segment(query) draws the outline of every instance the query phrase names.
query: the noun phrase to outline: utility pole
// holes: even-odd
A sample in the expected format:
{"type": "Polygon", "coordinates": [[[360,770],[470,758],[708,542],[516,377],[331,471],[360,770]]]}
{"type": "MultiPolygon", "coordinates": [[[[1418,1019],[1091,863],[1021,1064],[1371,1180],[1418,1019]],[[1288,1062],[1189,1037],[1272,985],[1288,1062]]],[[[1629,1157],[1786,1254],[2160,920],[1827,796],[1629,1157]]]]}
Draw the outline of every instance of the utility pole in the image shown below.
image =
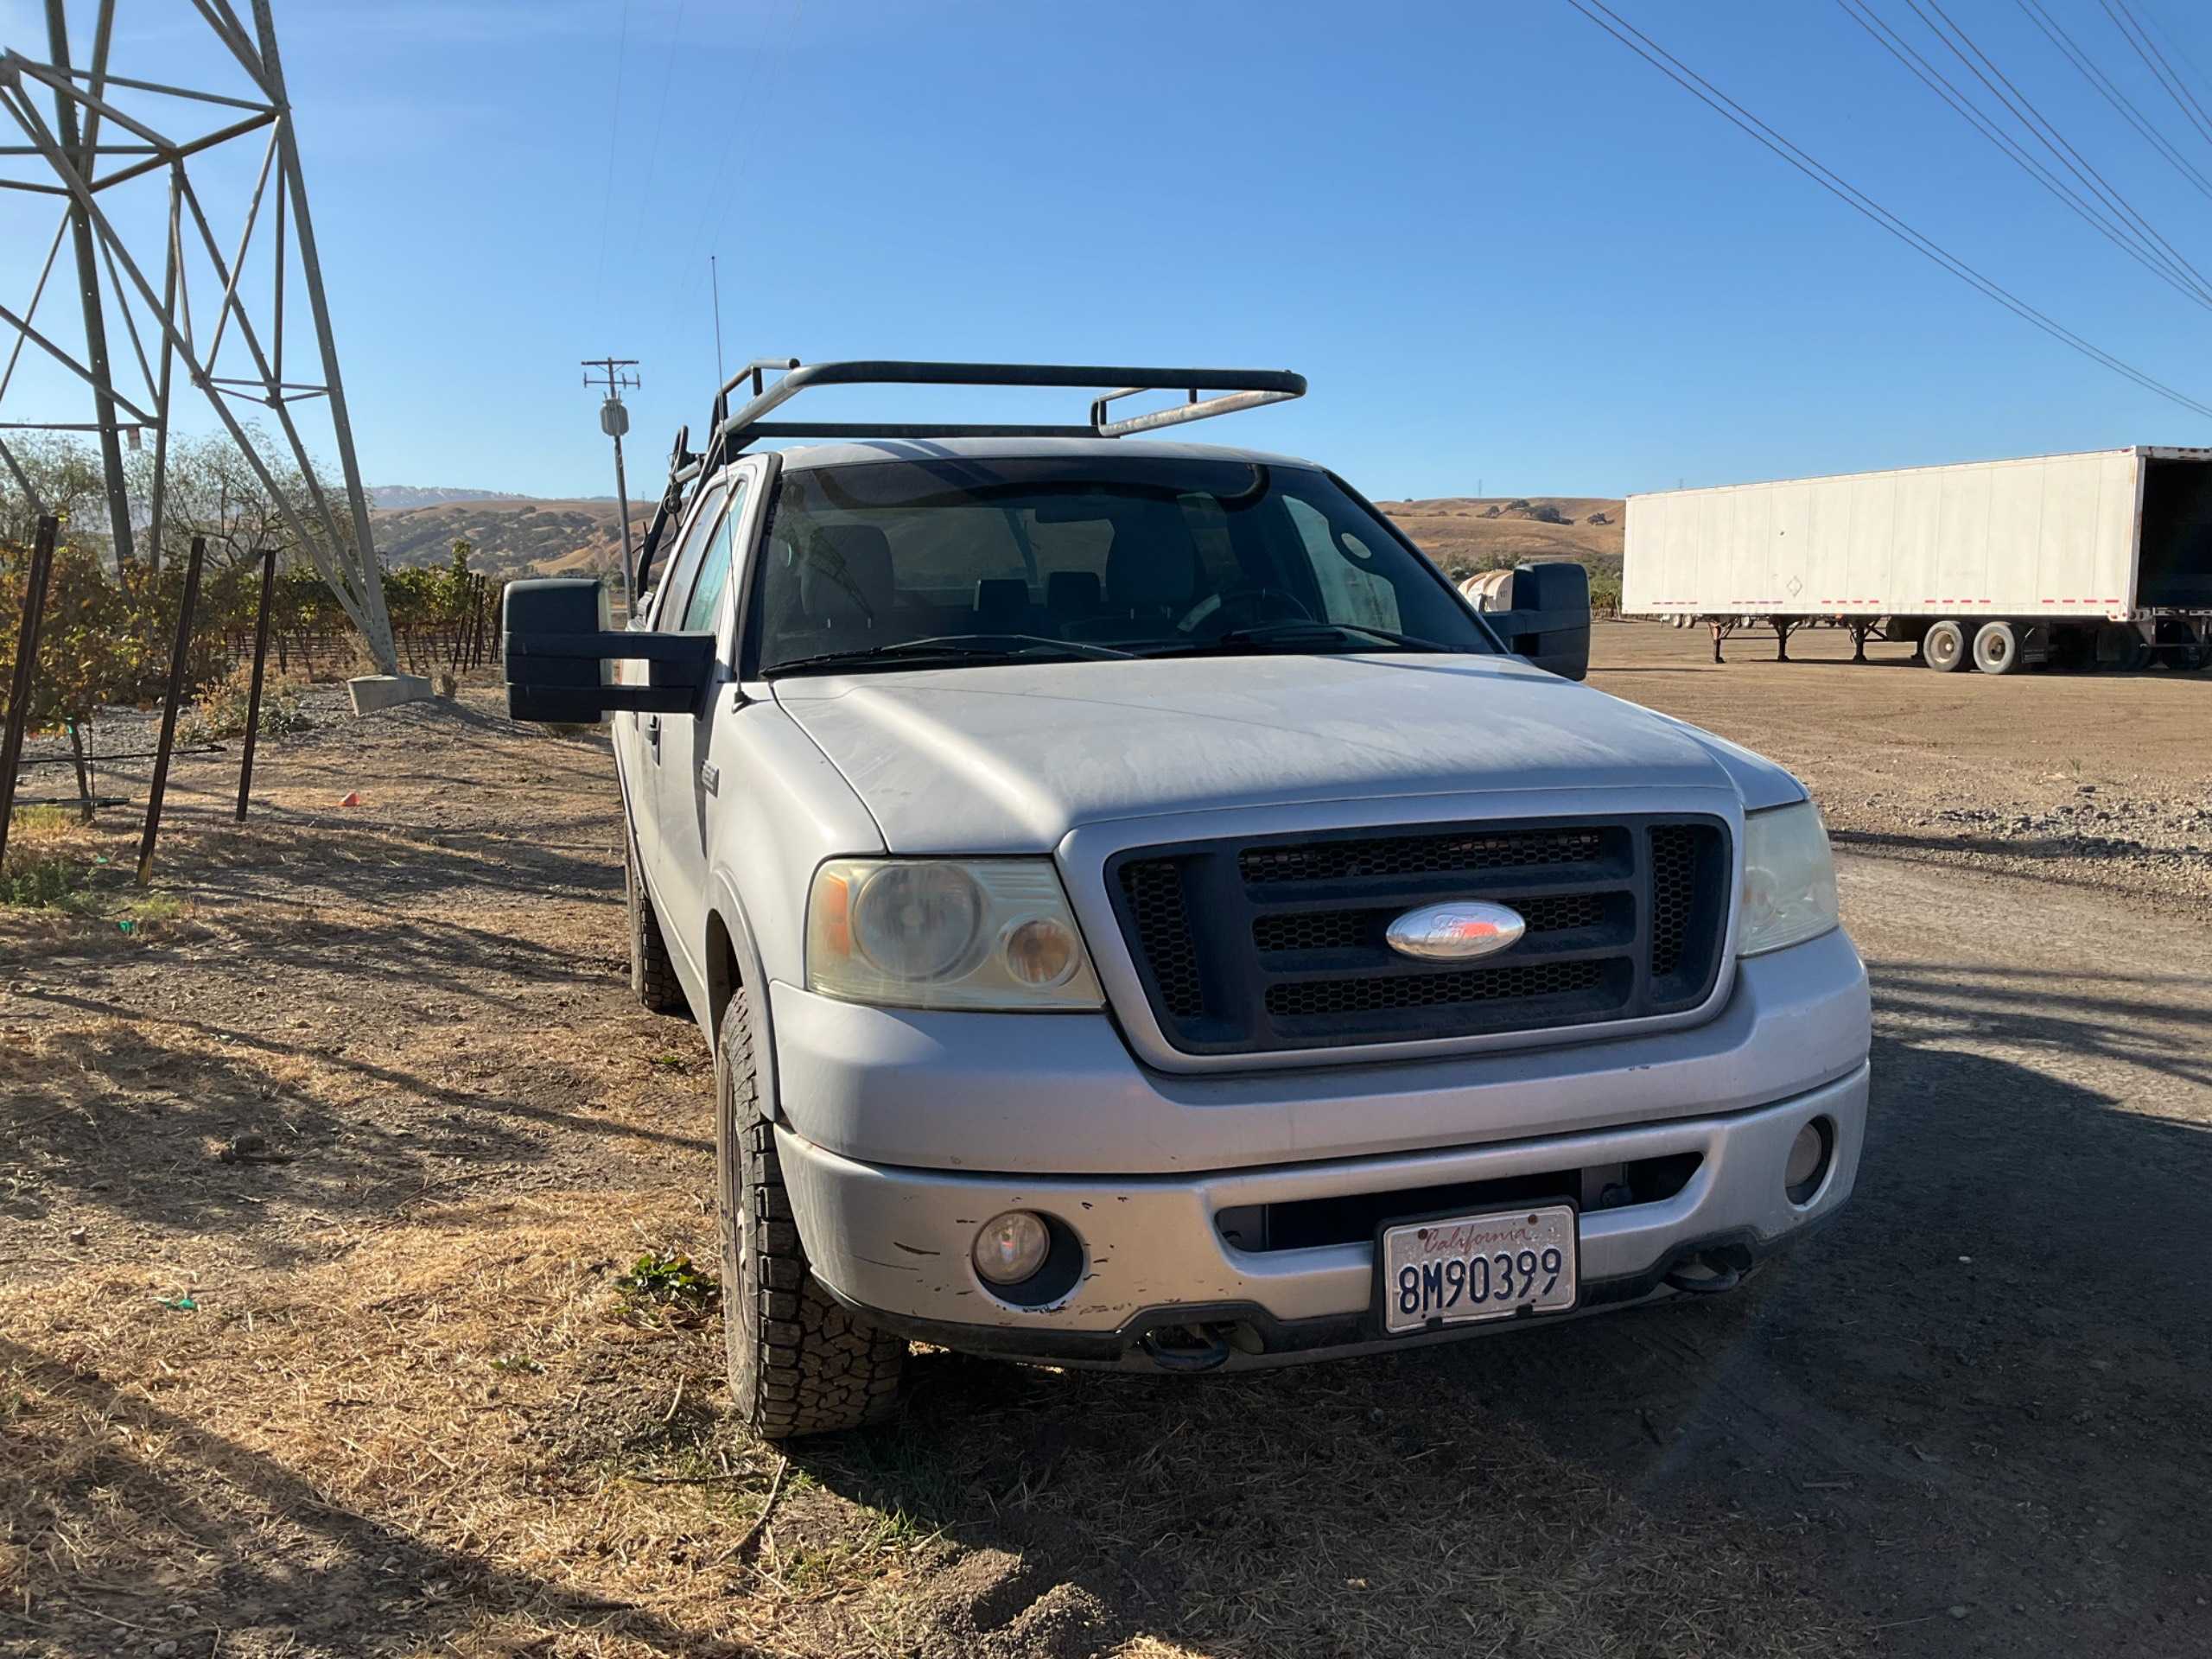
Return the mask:
{"type": "Polygon", "coordinates": [[[628,429],[628,415],[620,395],[625,389],[638,389],[642,384],[638,375],[626,372],[636,368],[638,360],[609,358],[582,360],[586,387],[600,387],[607,392],[600,414],[601,430],[613,439],[617,483],[618,516],[620,524],[622,588],[626,612],[634,607],[632,556],[622,442],[628,429]],[[596,370],[601,377],[595,379],[590,371],[596,370]]]}

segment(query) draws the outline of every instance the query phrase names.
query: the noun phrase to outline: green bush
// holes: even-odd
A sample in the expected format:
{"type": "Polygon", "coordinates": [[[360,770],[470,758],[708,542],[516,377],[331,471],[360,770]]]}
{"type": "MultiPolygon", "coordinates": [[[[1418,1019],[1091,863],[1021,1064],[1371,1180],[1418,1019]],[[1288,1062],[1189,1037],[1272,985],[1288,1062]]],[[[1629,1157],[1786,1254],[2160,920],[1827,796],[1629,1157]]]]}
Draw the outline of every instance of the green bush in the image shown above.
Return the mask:
{"type": "MultiPolygon", "coordinates": [[[[239,736],[245,732],[251,703],[251,663],[241,660],[226,677],[206,688],[183,718],[181,734],[188,741],[198,743],[239,736]]],[[[265,675],[258,720],[260,736],[275,737],[310,728],[312,722],[302,710],[300,692],[293,684],[265,675]]]]}

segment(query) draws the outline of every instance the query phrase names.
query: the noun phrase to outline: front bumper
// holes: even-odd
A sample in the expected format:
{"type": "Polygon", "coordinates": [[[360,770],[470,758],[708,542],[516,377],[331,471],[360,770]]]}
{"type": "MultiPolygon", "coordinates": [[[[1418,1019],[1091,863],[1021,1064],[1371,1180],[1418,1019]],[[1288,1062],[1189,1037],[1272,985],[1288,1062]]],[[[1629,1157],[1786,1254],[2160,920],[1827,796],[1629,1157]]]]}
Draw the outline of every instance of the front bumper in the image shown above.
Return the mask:
{"type": "MultiPolygon", "coordinates": [[[[1370,1314],[1374,1268],[1371,1241],[1255,1252],[1230,1245],[1216,1223],[1224,1210],[1556,1174],[1571,1194],[1573,1171],[1694,1154],[1698,1164],[1681,1189],[1657,1201],[1583,1211],[1580,1223],[1582,1307],[1624,1303],[1659,1292],[1667,1274],[1687,1258],[1717,1250],[1751,1259],[1780,1248],[1835,1212],[1850,1197],[1863,1142],[1869,1073],[1863,1061],[1848,1075],[1781,1101],[1714,1116],[1414,1154],[1146,1177],[986,1175],[861,1163],[779,1127],[782,1170],[816,1274],[833,1294],[896,1330],[950,1347],[1076,1363],[1147,1363],[1147,1335],[1168,1325],[1212,1324],[1240,1329],[1228,1363],[1247,1365],[1440,1338],[1419,1336],[1383,1342],[1370,1314]],[[1001,1301],[974,1273],[969,1250],[981,1223],[1006,1209],[1033,1209],[1059,1219],[1083,1242],[1084,1275],[1059,1302],[1032,1309],[1001,1301]],[[1783,1173],[1791,1143],[1807,1121],[1825,1116],[1834,1128],[1831,1160],[1819,1189],[1802,1205],[1786,1197],[1783,1173]]],[[[1442,1332],[1450,1338],[1503,1328],[1510,1321],[1442,1332]]]]}

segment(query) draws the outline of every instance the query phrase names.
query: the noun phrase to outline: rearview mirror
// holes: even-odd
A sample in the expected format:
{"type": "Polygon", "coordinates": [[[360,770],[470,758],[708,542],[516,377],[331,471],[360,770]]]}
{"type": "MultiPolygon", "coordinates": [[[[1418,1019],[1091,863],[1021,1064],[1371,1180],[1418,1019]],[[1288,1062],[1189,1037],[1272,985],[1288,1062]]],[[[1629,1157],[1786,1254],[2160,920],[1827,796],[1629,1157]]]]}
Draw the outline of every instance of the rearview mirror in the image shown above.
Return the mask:
{"type": "Polygon", "coordinates": [[[1572,680],[1583,680],[1587,675],[1592,622],[1587,569],[1580,564],[1562,561],[1520,565],[1514,571],[1508,588],[1509,607],[1484,614],[1510,651],[1545,671],[1572,680]]]}
{"type": "Polygon", "coordinates": [[[613,631],[606,590],[591,578],[545,578],[514,582],[507,585],[503,603],[504,669],[511,719],[563,723],[594,723],[614,710],[672,713],[696,709],[712,669],[716,637],[710,632],[664,633],[613,631]],[[620,660],[641,660],[648,664],[648,680],[643,684],[613,683],[608,664],[620,660]]]}

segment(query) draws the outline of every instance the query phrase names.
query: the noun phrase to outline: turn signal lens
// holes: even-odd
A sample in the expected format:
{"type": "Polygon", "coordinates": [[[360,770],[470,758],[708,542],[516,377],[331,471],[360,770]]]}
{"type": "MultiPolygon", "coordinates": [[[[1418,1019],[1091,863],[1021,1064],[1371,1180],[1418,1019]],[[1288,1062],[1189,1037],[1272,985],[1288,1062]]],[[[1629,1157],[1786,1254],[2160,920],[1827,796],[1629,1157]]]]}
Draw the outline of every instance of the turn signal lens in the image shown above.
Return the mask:
{"type": "Polygon", "coordinates": [[[977,1273],[988,1283],[1001,1286],[1015,1285],[1033,1276],[1043,1266],[1051,1247],[1050,1231],[1042,1218],[1032,1212],[1010,1211],[990,1219],[978,1232],[972,1250],[977,1273]]]}
{"type": "Polygon", "coordinates": [[[1068,926],[1056,918],[1046,918],[1020,922],[1007,931],[1002,948],[1009,973],[1023,984],[1043,988],[1065,983],[1083,960],[1080,943],[1068,926]]]}

